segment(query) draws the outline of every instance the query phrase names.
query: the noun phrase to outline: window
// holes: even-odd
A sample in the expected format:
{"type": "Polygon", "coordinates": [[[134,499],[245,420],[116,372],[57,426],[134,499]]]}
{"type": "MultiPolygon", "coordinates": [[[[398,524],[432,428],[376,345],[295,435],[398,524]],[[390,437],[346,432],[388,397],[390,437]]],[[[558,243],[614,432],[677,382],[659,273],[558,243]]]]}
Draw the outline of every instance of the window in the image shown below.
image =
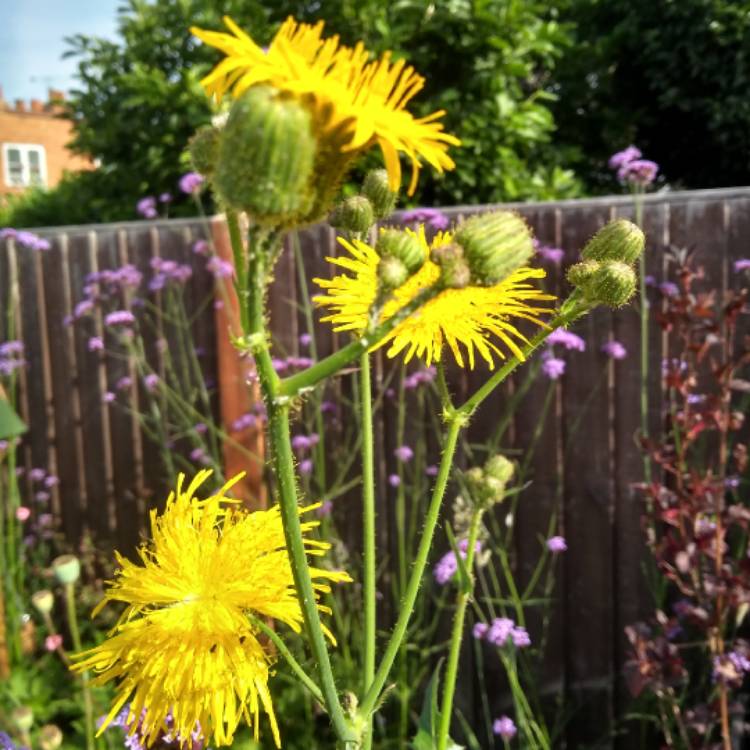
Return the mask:
{"type": "Polygon", "coordinates": [[[4,181],[6,186],[15,187],[41,186],[46,185],[46,157],[44,147],[40,145],[7,143],[3,145],[4,181]]]}

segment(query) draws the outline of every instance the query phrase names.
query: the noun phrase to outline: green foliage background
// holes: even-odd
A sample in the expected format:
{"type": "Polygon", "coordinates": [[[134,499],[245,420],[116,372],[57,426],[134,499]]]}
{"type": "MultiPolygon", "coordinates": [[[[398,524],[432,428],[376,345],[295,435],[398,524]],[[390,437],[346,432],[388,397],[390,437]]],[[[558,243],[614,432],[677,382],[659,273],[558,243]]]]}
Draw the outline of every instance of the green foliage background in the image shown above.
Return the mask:
{"type": "MultiPolygon", "coordinates": [[[[459,168],[441,179],[425,169],[415,204],[455,204],[576,195],[578,187],[571,173],[560,169],[549,143],[555,125],[548,105],[553,97],[546,89],[554,66],[570,36],[547,3],[524,0],[399,0],[387,3],[376,0],[332,0],[321,3],[282,1],[264,4],[253,0],[127,0],[119,15],[120,41],[114,42],[81,35],[69,39],[69,54],[77,59],[80,84],[67,103],[76,126],[73,148],[96,159],[101,166],[90,174],[69,175],[56,190],[34,191],[0,212],[0,224],[36,226],[136,218],[135,203],[143,195],[177,191],[177,179],[188,167],[182,151],[192,132],[210,119],[209,104],[199,85],[200,78],[220,59],[220,53],[199,43],[187,32],[190,25],[220,29],[222,14],[230,15],[262,43],[268,42],[281,21],[290,14],[302,20],[326,19],[328,33],[338,32],[347,44],[362,39],[374,54],[393,49],[395,57],[406,56],[427,81],[411,110],[420,114],[447,109],[446,127],[462,139],[464,146],[454,154],[459,168]]],[[[183,198],[171,208],[176,215],[193,212],[192,203],[183,198]]]]}
{"type": "MultiPolygon", "coordinates": [[[[0,225],[35,226],[137,218],[134,205],[141,196],[167,191],[178,194],[177,179],[188,168],[183,149],[192,132],[212,115],[198,81],[220,58],[220,54],[190,38],[189,25],[220,29],[222,14],[231,15],[261,43],[267,43],[287,14],[309,22],[324,17],[329,33],[339,33],[346,44],[362,39],[374,55],[393,49],[395,57],[405,56],[426,79],[425,88],[410,106],[417,115],[444,108],[446,128],[460,137],[464,146],[454,151],[457,169],[442,178],[425,169],[413,204],[442,205],[557,198],[616,191],[619,187],[606,167],[607,156],[633,142],[660,164],[672,187],[700,188],[748,183],[750,153],[750,0],[393,0],[328,0],[324,2],[237,0],[126,0],[119,13],[120,40],[115,42],[79,35],[69,40],[69,54],[77,59],[80,84],[68,102],[77,127],[73,147],[96,158],[99,168],[90,173],[68,175],[60,186],[50,191],[33,191],[0,210],[0,225]]],[[[193,204],[182,196],[169,210],[178,216],[193,213],[193,204]]],[[[359,169],[380,163],[378,154],[371,153],[359,169]]]]}

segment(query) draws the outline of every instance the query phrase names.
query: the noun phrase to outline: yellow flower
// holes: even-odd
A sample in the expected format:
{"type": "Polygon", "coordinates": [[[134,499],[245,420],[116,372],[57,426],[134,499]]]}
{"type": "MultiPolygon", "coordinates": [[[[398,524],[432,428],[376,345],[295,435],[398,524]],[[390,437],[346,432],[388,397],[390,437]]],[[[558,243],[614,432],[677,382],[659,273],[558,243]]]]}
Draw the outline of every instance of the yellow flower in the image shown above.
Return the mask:
{"type": "Polygon", "coordinates": [[[341,140],[342,150],[353,155],[377,143],[382,150],[392,191],[398,190],[402,174],[397,152],[403,152],[410,158],[413,168],[409,194],[416,189],[421,156],[439,172],[453,169],[455,165],[447,153],[448,145],[460,145],[458,139],[444,132],[442,124],[437,121],[445,114],[442,110],[417,119],[405,109],[408,103],[423,87],[424,79],[402,60],[392,63],[389,53],[370,63],[368,52],[360,42],[353,49],[340,44],[338,36],[323,38],[323,21],[313,25],[298,23],[290,16],[283,24],[266,51],[261,48],[229,18],[223,19],[231,34],[191,28],[192,33],[206,43],[224,52],[227,56],[202,82],[208,94],[220,99],[228,90],[236,97],[249,88],[259,84],[269,84],[311,104],[321,129],[341,140]]]}
{"type": "MultiPolygon", "coordinates": [[[[440,359],[443,343],[447,344],[459,366],[465,367],[465,355],[470,368],[474,367],[476,351],[493,369],[495,356],[504,359],[508,350],[522,360],[524,356],[517,342],[527,342],[526,337],[517,329],[514,319],[527,319],[540,326],[544,325],[538,316],[552,311],[538,304],[555,299],[532,285],[528,280],[544,278],[544,270],[522,267],[499,283],[488,287],[473,286],[445,289],[396,326],[374,349],[390,344],[386,354],[391,358],[404,351],[407,363],[416,355],[428,365],[440,359]]],[[[361,334],[365,330],[371,305],[375,300],[378,286],[377,271],[379,256],[371,246],[358,240],[351,242],[339,237],[339,242],[350,254],[336,258],[326,258],[329,262],[354,274],[314,280],[326,293],[315,297],[313,302],[332,311],[324,320],[332,322],[336,331],[350,330],[361,334]]],[[[383,307],[379,320],[384,322],[424,290],[438,282],[440,271],[436,264],[429,260],[409,280],[397,289],[383,307]]],[[[448,233],[439,233],[431,244],[431,248],[450,243],[452,236],[448,233]]],[[[423,227],[416,233],[424,247],[429,249],[423,227]]]]}
{"type": "MultiPolygon", "coordinates": [[[[105,642],[74,657],[76,671],[94,670],[97,685],[119,678],[116,698],[100,734],[129,700],[133,734],[144,711],[140,730],[149,746],[166,727],[167,715],[172,714],[171,730],[187,739],[197,727],[213,746],[230,745],[239,722],[244,716],[258,738],[259,709],[266,711],[277,747],[281,744],[268,683],[272,655],[263,647],[248,613],[281,621],[299,632],[303,618],[295,593],[278,506],[264,511],[249,512],[225,494],[243,475],[234,477],[214,495],[201,501],[195,494],[211,472],[203,470],[185,487],[182,473],[162,515],[151,510],[152,541],[139,548],[140,565],[117,555],[119,567],[94,615],[110,600],[128,604],[105,642]]],[[[328,581],[350,581],[348,574],[311,568],[317,591],[329,591],[328,581]]],[[[329,544],[306,539],[309,554],[323,554],[329,544]]],[[[318,522],[302,523],[304,532],[313,529],[318,522]]]]}

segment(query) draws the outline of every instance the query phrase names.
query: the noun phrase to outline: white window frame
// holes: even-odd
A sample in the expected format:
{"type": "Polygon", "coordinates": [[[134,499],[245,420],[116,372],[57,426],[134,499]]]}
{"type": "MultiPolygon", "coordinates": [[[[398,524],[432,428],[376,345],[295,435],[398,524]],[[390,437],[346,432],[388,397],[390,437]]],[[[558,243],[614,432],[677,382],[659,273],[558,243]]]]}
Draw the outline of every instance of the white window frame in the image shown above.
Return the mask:
{"type": "Polygon", "coordinates": [[[39,161],[41,181],[39,186],[44,187],[47,185],[47,174],[46,151],[44,147],[40,144],[16,143],[3,143],[3,172],[4,182],[7,187],[25,188],[34,186],[31,180],[29,157],[29,153],[36,152],[39,154],[39,161]],[[19,151],[21,155],[22,175],[22,185],[14,185],[11,180],[10,167],[8,153],[10,149],[15,149],[19,151]]]}

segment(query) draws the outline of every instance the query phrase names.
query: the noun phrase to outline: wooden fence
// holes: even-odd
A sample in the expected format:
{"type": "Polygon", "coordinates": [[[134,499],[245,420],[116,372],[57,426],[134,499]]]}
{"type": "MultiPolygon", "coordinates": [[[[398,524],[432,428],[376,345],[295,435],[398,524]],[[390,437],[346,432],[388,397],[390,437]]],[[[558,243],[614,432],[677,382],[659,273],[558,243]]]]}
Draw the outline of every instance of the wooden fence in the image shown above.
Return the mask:
{"type": "MultiPolygon", "coordinates": [[[[650,611],[641,566],[643,554],[639,504],[632,485],[641,478],[641,459],[634,439],[639,425],[639,318],[633,307],[615,312],[600,309],[575,326],[587,342],[586,352],[567,355],[567,371],[554,387],[552,406],[543,425],[539,423],[549,384],[541,378],[534,383],[511,423],[504,446],[520,448],[538,440],[530,471],[533,484],[524,492],[515,520],[516,565],[522,579],[527,578],[539,554],[539,536],[546,537],[552,513],[570,546],[558,565],[556,599],[543,678],[544,691],[563,695],[575,710],[566,728],[567,748],[613,747],[609,732],[629,704],[621,674],[627,651],[622,628],[650,611]],[[614,338],[628,349],[628,358],[618,362],[607,359],[600,346],[614,338]]],[[[33,252],[8,241],[0,245],[0,309],[14,306],[28,364],[20,379],[20,411],[32,428],[24,443],[22,464],[26,469],[43,466],[61,479],[51,499],[68,538],[76,540],[85,526],[126,550],[136,543],[150,498],[164,491],[164,478],[134,417],[101,401],[105,392],[124,372],[124,364],[106,360],[87,350],[87,337],[76,327],[64,327],[90,271],[132,263],[145,271],[155,254],[199,265],[191,244],[210,230],[197,221],[170,220],[41,230],[53,245],[48,252],[33,252]]],[[[646,199],[643,219],[648,240],[647,270],[658,282],[666,278],[664,246],[696,246],[710,285],[722,290],[732,283],[732,262],[750,255],[750,188],[650,195],[646,199]]],[[[563,248],[570,263],[586,239],[610,218],[633,215],[629,198],[610,198],[517,205],[543,243],[563,248]]],[[[307,356],[298,339],[307,326],[299,306],[302,291],[292,252],[282,256],[270,296],[272,326],[280,353],[307,356]]],[[[386,551],[394,544],[393,492],[387,481],[397,434],[394,407],[386,401],[379,414],[377,434],[379,513],[390,522],[378,543],[386,551]]],[[[323,257],[336,251],[332,229],[318,225],[299,237],[307,278],[332,275],[323,257]]],[[[216,329],[210,305],[193,323],[195,341],[205,352],[203,367],[208,377],[218,381],[216,329]]],[[[654,430],[659,427],[663,338],[657,327],[651,326],[649,400],[654,430]]],[[[480,443],[493,431],[502,402],[519,386],[513,383],[494,394],[470,426],[469,442],[480,443]]],[[[474,372],[453,372],[451,386],[460,400],[487,377],[480,365],[474,372]]],[[[314,328],[318,356],[330,354],[340,339],[324,323],[314,328]]],[[[195,272],[189,295],[195,303],[211,294],[211,275],[195,272]]],[[[463,681],[459,704],[470,716],[478,699],[474,679],[463,681]]],[[[384,383],[393,364],[380,355],[375,362],[376,383],[384,383]]],[[[344,526],[354,545],[357,538],[357,507],[353,505],[344,526]]],[[[550,288],[560,291],[564,285],[559,270],[547,262],[550,288]]],[[[410,439],[436,447],[434,430],[418,435],[406,430],[410,439]]],[[[479,206],[445,210],[453,220],[476,211],[479,206]]],[[[0,323],[0,342],[8,337],[5,315],[0,323]]]]}

